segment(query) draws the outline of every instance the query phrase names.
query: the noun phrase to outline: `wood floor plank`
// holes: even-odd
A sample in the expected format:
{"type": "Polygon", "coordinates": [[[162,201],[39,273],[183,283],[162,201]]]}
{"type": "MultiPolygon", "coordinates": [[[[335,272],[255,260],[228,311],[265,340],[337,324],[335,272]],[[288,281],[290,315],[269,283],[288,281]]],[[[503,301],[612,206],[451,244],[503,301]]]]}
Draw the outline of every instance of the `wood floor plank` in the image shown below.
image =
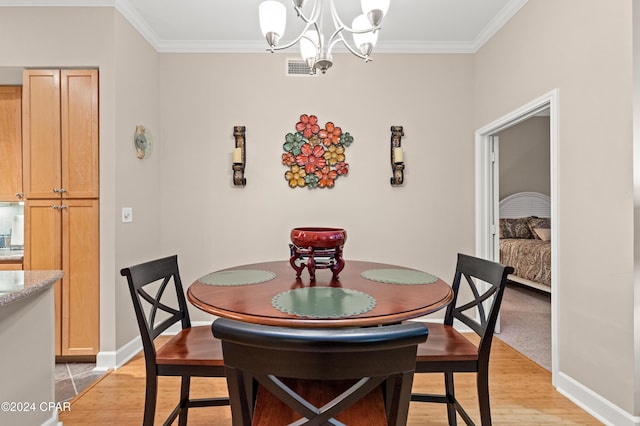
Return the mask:
{"type": "MultiPolygon", "coordinates": [[[[525,357],[498,339],[494,339],[492,350],[490,372],[490,389],[492,405],[493,425],[602,425],[597,420],[555,390],[551,384],[551,373],[525,357]]],[[[60,413],[59,418],[65,426],[108,425],[141,425],[143,415],[145,378],[143,357],[139,355],[122,367],[110,373],[72,400],[70,411],[60,413]]],[[[447,425],[445,405],[413,402],[410,406],[408,425],[413,426],[432,425],[436,426],[447,425]]],[[[190,410],[189,425],[230,426],[231,422],[230,407],[208,407],[190,410]]],[[[474,419],[479,419],[474,376],[469,374],[460,375],[456,375],[456,391],[460,401],[474,419]]],[[[156,417],[164,419],[177,401],[179,390],[179,378],[159,378],[159,399],[156,417]]],[[[197,378],[192,380],[192,394],[198,397],[227,395],[225,379],[211,378],[201,379],[197,378]]],[[[418,392],[442,392],[442,378],[440,374],[416,374],[414,381],[414,390],[418,392]]]]}

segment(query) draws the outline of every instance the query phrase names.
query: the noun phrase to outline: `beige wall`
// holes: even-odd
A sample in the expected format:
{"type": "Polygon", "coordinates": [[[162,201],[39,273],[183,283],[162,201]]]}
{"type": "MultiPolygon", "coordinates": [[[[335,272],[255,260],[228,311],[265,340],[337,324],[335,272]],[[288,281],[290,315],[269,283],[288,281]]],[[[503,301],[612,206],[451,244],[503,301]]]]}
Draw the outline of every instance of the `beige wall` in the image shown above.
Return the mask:
{"type": "Polygon", "coordinates": [[[116,86],[114,94],[116,103],[115,126],[116,139],[115,144],[116,165],[109,170],[115,181],[115,203],[111,206],[115,211],[115,284],[113,306],[116,322],[116,348],[120,348],[138,335],[131,298],[125,279],[117,271],[124,267],[162,256],[161,237],[161,220],[163,207],[160,202],[162,167],[161,163],[163,139],[159,128],[158,113],[159,109],[158,54],[132,27],[121,15],[116,14],[115,25],[115,74],[116,86]],[[134,134],[137,125],[143,125],[151,131],[153,147],[150,158],[142,160],[137,158],[134,143],[134,134]],[[133,208],[133,223],[121,223],[121,207],[133,208]]]}
{"type": "MultiPolygon", "coordinates": [[[[636,225],[634,229],[634,257],[636,290],[634,300],[634,306],[640,306],[640,293],[637,289],[640,282],[640,225],[640,182],[640,114],[637,113],[640,111],[640,0],[633,0],[633,75],[633,147],[634,177],[634,224],[636,225]]],[[[635,351],[635,359],[640,359],[640,309],[635,309],[634,319],[635,351]]],[[[640,402],[640,379],[636,379],[635,387],[634,400],[640,402]]],[[[640,378],[640,363],[636,361],[635,372],[635,377],[640,378]]]]}
{"type": "Polygon", "coordinates": [[[373,63],[365,64],[350,56],[337,55],[334,67],[324,76],[316,78],[284,77],[284,55],[161,54],[160,61],[162,160],[163,247],[179,253],[185,284],[211,270],[242,263],[288,258],[289,231],[295,226],[335,226],[347,228],[348,236],[344,254],[347,258],[387,261],[427,270],[450,280],[458,251],[474,251],[473,170],[474,155],[471,123],[472,68],[470,55],[376,55],[373,63]],[[285,133],[291,132],[302,113],[317,115],[322,124],[331,121],[353,135],[354,143],[345,151],[351,174],[338,179],[333,189],[289,189],[281,159],[285,133]],[[232,186],[231,151],[234,146],[233,126],[247,126],[247,187],[240,188],[232,186]],[[406,163],[405,186],[390,187],[391,172],[389,150],[391,125],[404,125],[403,143],[406,163]]]}
{"type": "Polygon", "coordinates": [[[511,195],[523,191],[531,191],[550,195],[550,134],[549,117],[532,117],[518,124],[498,133],[499,143],[499,200],[511,195]]]}
{"type": "Polygon", "coordinates": [[[556,246],[560,266],[554,277],[554,289],[558,296],[558,363],[560,372],[631,413],[639,414],[638,401],[634,401],[634,342],[633,232],[631,101],[631,1],[531,0],[475,56],[475,127],[479,128],[555,88],[559,89],[559,118],[558,223],[559,240],[556,246]],[[593,223],[616,224],[597,234],[597,243],[585,244],[585,235],[592,235],[593,223]]]}

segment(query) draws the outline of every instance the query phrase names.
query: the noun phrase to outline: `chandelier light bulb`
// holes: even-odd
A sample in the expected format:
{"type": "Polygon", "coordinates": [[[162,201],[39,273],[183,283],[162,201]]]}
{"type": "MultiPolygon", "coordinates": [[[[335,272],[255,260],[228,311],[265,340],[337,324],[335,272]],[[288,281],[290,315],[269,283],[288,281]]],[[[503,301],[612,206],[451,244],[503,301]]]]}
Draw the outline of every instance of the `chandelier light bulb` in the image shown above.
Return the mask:
{"type": "Polygon", "coordinates": [[[302,57],[310,67],[312,67],[316,57],[318,50],[319,39],[316,30],[307,30],[304,34],[300,41],[300,49],[302,57]]]}
{"type": "Polygon", "coordinates": [[[380,10],[385,16],[390,6],[390,0],[361,0],[361,4],[363,13],[367,14],[372,10],[380,10]]]}
{"type": "Polygon", "coordinates": [[[281,3],[274,0],[266,0],[261,3],[259,7],[259,17],[261,30],[271,48],[275,47],[280,39],[284,34],[286,22],[286,7],[281,3]]]}
{"type": "Polygon", "coordinates": [[[363,13],[367,16],[369,21],[372,26],[377,26],[381,24],[382,19],[386,14],[389,8],[390,0],[361,0],[361,4],[363,13]]]}
{"type": "MultiPolygon", "coordinates": [[[[362,33],[354,32],[353,35],[354,42],[362,54],[366,57],[370,55],[377,41],[378,33],[373,31],[371,31],[362,33]]],[[[355,31],[365,30],[371,28],[369,20],[366,15],[359,15],[352,21],[352,29],[355,31]]]]}

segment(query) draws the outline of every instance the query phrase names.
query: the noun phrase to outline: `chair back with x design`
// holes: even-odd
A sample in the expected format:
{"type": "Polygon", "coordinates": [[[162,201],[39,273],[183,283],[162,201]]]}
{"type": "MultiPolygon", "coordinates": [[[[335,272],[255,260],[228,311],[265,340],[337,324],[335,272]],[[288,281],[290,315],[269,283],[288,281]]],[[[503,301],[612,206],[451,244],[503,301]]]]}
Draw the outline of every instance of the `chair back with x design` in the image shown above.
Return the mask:
{"type": "Polygon", "coordinates": [[[180,399],[164,424],[171,424],[178,416],[181,425],[186,425],[189,408],[196,407],[229,405],[228,396],[210,398],[190,399],[190,377],[224,377],[221,342],[213,338],[209,325],[192,327],[178,267],[177,256],[173,255],[121,269],[121,273],[127,280],[141,337],[145,361],[146,379],[145,402],[143,425],[150,426],[154,424],[158,387],[158,376],[181,376],[180,399]],[[180,330],[161,346],[157,349],[154,340],[173,325],[180,323],[180,330]]]}
{"type": "Polygon", "coordinates": [[[452,285],[454,297],[446,312],[443,324],[429,323],[429,340],[418,347],[416,363],[416,373],[444,373],[444,381],[445,389],[443,394],[412,393],[412,401],[446,403],[449,425],[453,426],[457,424],[457,415],[460,415],[467,425],[474,425],[474,422],[455,396],[454,373],[475,373],[479,407],[482,425],[487,426],[491,424],[489,389],[489,363],[491,344],[508,275],[513,273],[513,268],[491,261],[458,253],[458,260],[452,285]],[[456,319],[475,332],[481,338],[477,346],[473,343],[453,326],[456,319]],[[466,287],[470,290],[470,296],[461,290],[466,287]]]}
{"type": "Polygon", "coordinates": [[[453,326],[454,320],[458,320],[473,330],[481,339],[478,345],[479,357],[488,360],[490,349],[504,290],[507,275],[513,272],[513,268],[479,258],[462,254],[459,254],[456,270],[452,287],[454,295],[452,302],[448,305],[443,324],[453,326]],[[458,300],[462,284],[466,284],[473,297],[469,302],[460,305],[458,300]]]}
{"type": "Polygon", "coordinates": [[[154,267],[134,267],[123,269],[123,274],[128,277],[131,295],[145,353],[153,356],[147,357],[153,359],[155,355],[155,348],[153,342],[156,338],[174,324],[180,322],[183,329],[191,327],[190,317],[177,265],[177,255],[152,262],[154,267]],[[171,301],[178,307],[168,305],[171,296],[178,300],[171,301]],[[162,300],[166,293],[167,301],[162,300]],[[149,285],[153,283],[157,283],[156,287],[149,285]]]}
{"type": "MultiPolygon", "coordinates": [[[[423,323],[409,323],[367,328],[294,328],[267,326],[239,322],[221,318],[213,322],[212,329],[214,336],[222,340],[224,358],[234,426],[251,425],[256,405],[257,383],[298,413],[302,418],[297,424],[316,424],[335,423],[334,417],[377,388],[385,389],[385,425],[405,425],[407,419],[415,361],[417,345],[426,340],[428,332],[423,323]],[[352,381],[340,395],[321,407],[315,406],[296,393],[293,388],[286,384],[287,379],[326,381],[352,381]]],[[[273,419],[261,419],[262,424],[275,424],[273,419]]]]}

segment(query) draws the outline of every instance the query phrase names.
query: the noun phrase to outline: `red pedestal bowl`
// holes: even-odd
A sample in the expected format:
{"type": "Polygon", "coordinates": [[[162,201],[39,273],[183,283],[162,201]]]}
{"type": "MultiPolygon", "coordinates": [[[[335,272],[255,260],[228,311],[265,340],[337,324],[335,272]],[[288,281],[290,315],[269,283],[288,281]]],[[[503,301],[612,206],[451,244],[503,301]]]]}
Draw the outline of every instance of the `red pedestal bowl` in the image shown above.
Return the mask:
{"type": "Polygon", "coordinates": [[[290,245],[291,251],[290,264],[296,271],[296,276],[300,277],[302,270],[306,267],[309,272],[311,280],[315,280],[315,273],[316,269],[331,269],[333,273],[333,279],[337,281],[339,272],[344,268],[345,263],[342,257],[343,246],[346,241],[346,230],[339,228],[306,227],[292,229],[290,237],[293,244],[290,245]]]}
{"type": "Polygon", "coordinates": [[[346,230],[339,228],[311,227],[292,228],[290,236],[292,242],[295,246],[303,248],[325,249],[341,247],[346,243],[346,230]]]}

